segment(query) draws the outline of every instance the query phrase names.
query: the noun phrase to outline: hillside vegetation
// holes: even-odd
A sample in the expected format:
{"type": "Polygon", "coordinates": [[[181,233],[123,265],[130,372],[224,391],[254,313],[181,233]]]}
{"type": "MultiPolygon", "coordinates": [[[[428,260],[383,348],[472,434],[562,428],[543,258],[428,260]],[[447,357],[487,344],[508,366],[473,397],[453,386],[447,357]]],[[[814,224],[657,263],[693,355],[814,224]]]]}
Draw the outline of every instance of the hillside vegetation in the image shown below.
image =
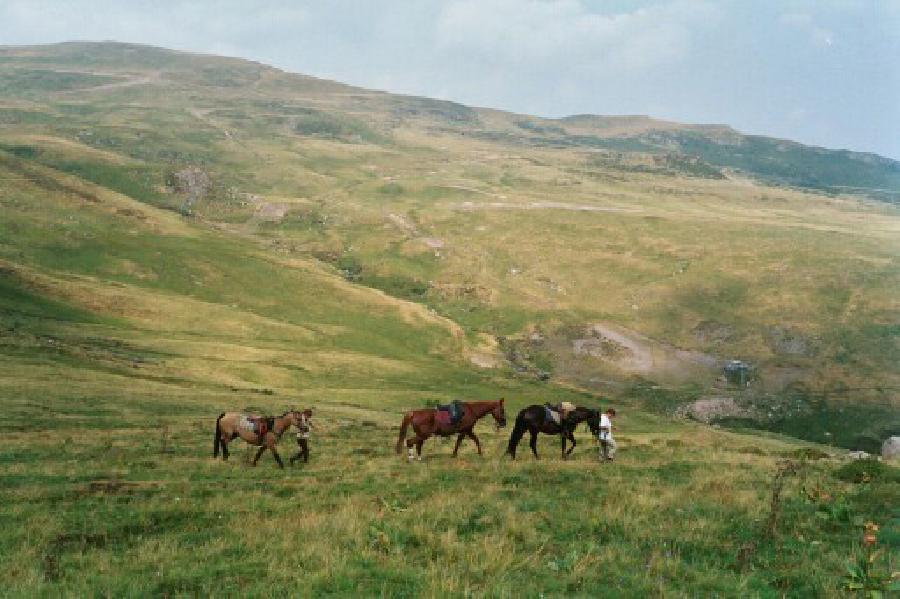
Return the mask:
{"type": "Polygon", "coordinates": [[[578,117],[550,120],[353,88],[244,61],[128,45],[80,44],[0,49],[0,397],[7,419],[7,442],[0,456],[0,520],[9,532],[0,543],[0,576],[9,594],[369,594],[591,594],[610,585],[623,594],[840,595],[855,586],[887,589],[899,537],[897,468],[882,464],[846,465],[803,442],[750,427],[851,448],[872,449],[898,431],[898,263],[897,162],[741,135],[727,128],[679,125],[638,117],[578,117]],[[542,439],[542,462],[501,458],[507,432],[480,425],[486,456],[478,458],[470,445],[453,461],[449,442],[428,441],[424,463],[408,465],[392,452],[402,411],[453,399],[494,399],[506,396],[510,420],[525,404],[564,400],[620,408],[620,461],[602,467],[584,430],[573,461],[559,462],[557,439],[542,439]],[[237,442],[229,464],[210,461],[214,417],[227,408],[279,413],[293,406],[317,410],[312,463],[280,472],[267,455],[256,469],[247,468],[237,442]],[[724,398],[740,407],[721,419],[731,432],[668,417],[691,402],[724,398]],[[754,364],[752,385],[738,389],[721,381],[721,363],[734,357],[754,364]],[[862,525],[880,524],[876,558],[856,574],[846,568],[874,551],[862,546],[862,525]]]}

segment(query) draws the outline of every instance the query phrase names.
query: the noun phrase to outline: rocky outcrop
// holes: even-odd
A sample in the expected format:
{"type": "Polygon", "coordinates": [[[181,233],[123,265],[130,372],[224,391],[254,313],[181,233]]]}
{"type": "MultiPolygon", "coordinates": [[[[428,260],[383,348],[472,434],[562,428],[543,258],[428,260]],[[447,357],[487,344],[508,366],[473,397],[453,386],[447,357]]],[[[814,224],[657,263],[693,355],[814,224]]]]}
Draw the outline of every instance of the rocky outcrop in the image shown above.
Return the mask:
{"type": "Polygon", "coordinates": [[[169,183],[171,187],[177,193],[186,197],[182,206],[182,212],[186,214],[190,214],[194,204],[207,196],[212,188],[212,182],[208,173],[200,168],[194,167],[187,167],[185,169],[172,173],[170,177],[169,183]]]}
{"type": "Polygon", "coordinates": [[[679,407],[676,411],[677,416],[688,418],[708,424],[723,418],[753,418],[757,415],[751,410],[740,405],[732,397],[710,397],[700,399],[688,404],[679,407]]]}
{"type": "Polygon", "coordinates": [[[767,341],[773,352],[780,355],[811,356],[817,352],[813,340],[806,337],[793,330],[778,326],[774,326],[769,328],[766,332],[767,341]]]}
{"type": "Polygon", "coordinates": [[[881,455],[884,460],[900,460],[900,436],[892,436],[884,441],[881,450],[881,455]]]}
{"type": "Polygon", "coordinates": [[[851,451],[846,455],[847,459],[854,460],[867,460],[873,458],[870,454],[864,451],[860,450],[851,451]]]}
{"type": "Polygon", "coordinates": [[[701,344],[710,345],[720,345],[732,341],[736,334],[734,327],[730,325],[714,321],[704,321],[696,325],[692,331],[693,335],[701,344]]]}

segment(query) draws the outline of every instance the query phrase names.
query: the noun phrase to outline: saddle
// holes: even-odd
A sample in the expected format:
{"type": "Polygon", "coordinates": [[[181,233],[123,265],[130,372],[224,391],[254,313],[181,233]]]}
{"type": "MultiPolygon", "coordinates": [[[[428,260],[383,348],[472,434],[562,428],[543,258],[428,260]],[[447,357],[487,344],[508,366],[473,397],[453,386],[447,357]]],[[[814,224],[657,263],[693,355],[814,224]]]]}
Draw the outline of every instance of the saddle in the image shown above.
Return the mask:
{"type": "Polygon", "coordinates": [[[440,405],[436,407],[436,419],[441,425],[456,426],[460,421],[464,414],[464,409],[462,403],[458,400],[453,400],[450,404],[440,405]]]}
{"type": "Polygon", "coordinates": [[[266,434],[274,429],[274,417],[248,417],[254,426],[254,431],[261,441],[265,438],[266,434]]]}
{"type": "Polygon", "coordinates": [[[568,422],[570,414],[576,410],[576,406],[569,402],[564,401],[559,403],[558,405],[551,405],[549,402],[545,404],[545,417],[557,425],[562,426],[568,422]]]}

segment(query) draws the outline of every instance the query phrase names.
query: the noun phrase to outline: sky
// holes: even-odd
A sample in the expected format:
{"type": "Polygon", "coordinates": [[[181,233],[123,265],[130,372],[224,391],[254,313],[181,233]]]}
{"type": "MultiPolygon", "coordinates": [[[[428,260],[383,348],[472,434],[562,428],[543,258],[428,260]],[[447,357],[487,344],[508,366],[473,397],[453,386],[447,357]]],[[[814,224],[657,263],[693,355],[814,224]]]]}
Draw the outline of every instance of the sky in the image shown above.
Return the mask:
{"type": "Polygon", "coordinates": [[[80,40],[114,40],[253,59],[292,71],[366,87],[550,117],[574,114],[643,114],[679,122],[728,124],[743,132],[787,138],[814,145],[874,152],[900,160],[900,0],[387,0],[383,1],[335,0],[281,1],[271,0],[0,0],[0,46],[80,40]]]}

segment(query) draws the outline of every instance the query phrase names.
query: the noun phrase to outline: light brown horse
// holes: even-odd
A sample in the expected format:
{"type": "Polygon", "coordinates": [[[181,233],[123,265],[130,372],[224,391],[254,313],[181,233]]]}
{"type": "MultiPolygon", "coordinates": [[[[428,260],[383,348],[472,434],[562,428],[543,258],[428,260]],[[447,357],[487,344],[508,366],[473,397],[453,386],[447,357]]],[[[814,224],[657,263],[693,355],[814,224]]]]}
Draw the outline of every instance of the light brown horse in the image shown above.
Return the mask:
{"type": "Polygon", "coordinates": [[[479,455],[483,455],[479,439],[474,433],[473,429],[477,421],[488,414],[492,415],[498,428],[506,426],[506,419],[503,399],[495,401],[461,402],[463,413],[458,422],[454,425],[439,421],[437,416],[438,410],[432,408],[409,411],[404,415],[396,448],[398,454],[402,453],[402,447],[405,441],[407,447],[409,460],[421,459],[422,445],[431,435],[445,436],[458,435],[452,456],[456,457],[463,438],[468,436],[475,442],[479,455]],[[411,424],[417,437],[406,440],[407,428],[411,424]]]}
{"type": "Polygon", "coordinates": [[[249,444],[260,447],[251,463],[255,466],[262,453],[267,449],[271,451],[280,468],[284,468],[283,463],[276,449],[276,445],[285,431],[291,426],[299,426],[303,420],[306,412],[311,415],[311,411],[300,412],[291,410],[277,417],[264,417],[238,412],[227,412],[220,414],[216,421],[213,456],[217,458],[221,447],[223,458],[226,462],[229,456],[228,443],[234,439],[239,437],[249,444]]]}

